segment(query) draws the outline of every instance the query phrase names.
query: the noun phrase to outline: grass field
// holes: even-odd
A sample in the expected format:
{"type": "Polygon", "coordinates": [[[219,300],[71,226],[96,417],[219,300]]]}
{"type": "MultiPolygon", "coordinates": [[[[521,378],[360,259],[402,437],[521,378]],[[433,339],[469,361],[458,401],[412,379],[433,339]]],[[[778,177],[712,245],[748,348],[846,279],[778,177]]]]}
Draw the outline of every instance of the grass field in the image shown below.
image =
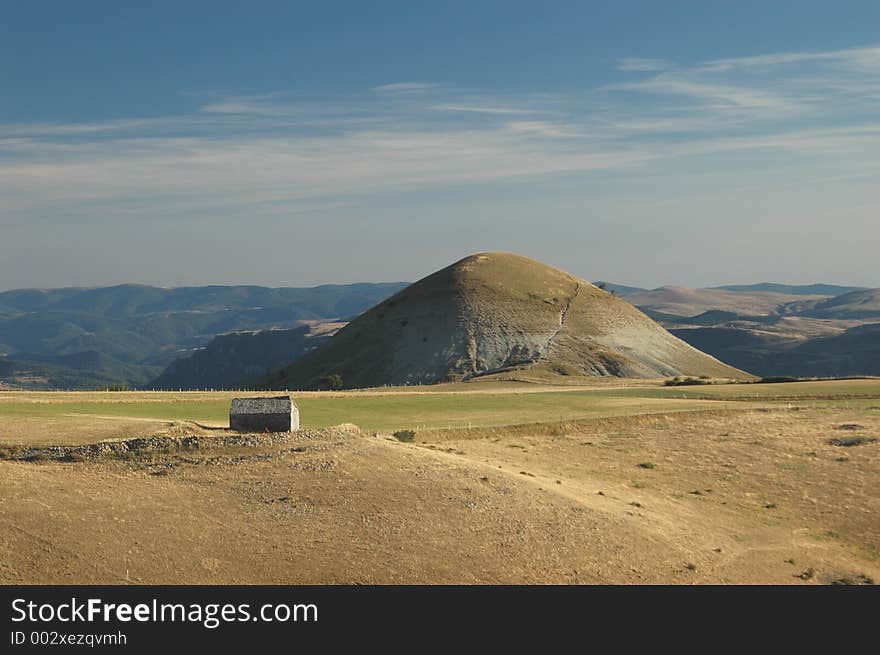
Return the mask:
{"type": "MultiPolygon", "coordinates": [[[[368,431],[390,431],[404,428],[425,429],[495,426],[569,420],[640,413],[690,410],[724,404],[716,401],[615,395],[590,391],[558,391],[514,393],[507,392],[463,394],[385,393],[380,395],[354,394],[294,394],[304,428],[326,427],[351,422],[368,431]]],[[[163,402],[162,397],[114,399],[112,394],[103,394],[100,400],[90,393],[55,398],[51,393],[27,393],[0,401],[0,443],[72,443],[137,436],[159,430],[170,422],[190,421],[213,427],[227,426],[231,393],[221,398],[206,398],[194,393],[192,400],[178,392],[163,402]]]]}
{"type": "Polygon", "coordinates": [[[230,398],[244,393],[0,393],[0,583],[136,583],[279,584],[302,583],[633,583],[868,584],[880,578],[880,380],[664,387],[661,381],[601,381],[586,387],[567,379],[565,387],[495,381],[438,387],[295,394],[305,428],[354,423],[366,430],[338,429],[305,432],[253,447],[187,448],[80,459],[14,458],[16,444],[72,444],[145,435],[221,434],[195,425],[225,426],[230,398]],[[399,428],[416,428],[416,440],[404,444],[389,434],[399,428]]]}
{"type": "MultiPolygon", "coordinates": [[[[293,393],[304,428],[318,428],[352,422],[365,430],[386,432],[402,429],[439,429],[499,426],[568,421],[604,417],[724,408],[728,403],[790,401],[799,399],[868,401],[880,398],[880,380],[850,380],[768,384],[739,384],[666,387],[657,382],[635,386],[555,387],[493,382],[463,385],[329,393],[293,393]]],[[[238,392],[0,392],[0,444],[67,444],[154,434],[172,422],[193,422],[212,427],[226,427],[230,401],[238,392]]]]}

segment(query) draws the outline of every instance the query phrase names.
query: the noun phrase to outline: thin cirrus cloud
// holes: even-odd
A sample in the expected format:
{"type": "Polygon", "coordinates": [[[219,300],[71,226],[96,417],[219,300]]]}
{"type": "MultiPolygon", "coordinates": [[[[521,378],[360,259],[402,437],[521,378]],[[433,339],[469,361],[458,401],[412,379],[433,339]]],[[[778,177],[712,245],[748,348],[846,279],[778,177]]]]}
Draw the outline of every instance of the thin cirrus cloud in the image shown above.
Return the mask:
{"type": "Polygon", "coordinates": [[[740,69],[768,69],[786,65],[808,63],[834,64],[840,67],[863,72],[880,72],[880,47],[863,47],[821,52],[793,52],[713,60],[703,64],[698,68],[705,72],[723,72],[740,69]]]}
{"type": "Polygon", "coordinates": [[[477,114],[500,115],[533,115],[537,113],[541,113],[541,110],[535,109],[527,109],[510,107],[485,105],[453,104],[437,104],[430,107],[433,110],[447,112],[460,112],[477,114]]]}
{"type": "Polygon", "coordinates": [[[386,93],[399,94],[416,94],[428,92],[440,88],[441,85],[433,83],[401,82],[385,84],[373,87],[373,91],[386,93]]]}
{"type": "Polygon", "coordinates": [[[668,61],[661,59],[637,58],[623,58],[618,60],[617,67],[618,70],[628,72],[642,72],[661,71],[673,67],[668,61]]]}
{"type": "Polygon", "coordinates": [[[0,125],[0,195],[10,220],[78,211],[114,215],[180,215],[209,210],[220,214],[267,203],[285,212],[347,202],[353,196],[401,193],[456,185],[609,171],[627,174],[686,157],[774,150],[797,156],[831,152],[842,160],[867,161],[880,153],[877,76],[880,46],[816,53],[785,53],[700,62],[685,67],[662,60],[630,58],[618,61],[621,80],[595,89],[574,90],[568,95],[517,97],[457,90],[431,82],[395,82],[367,89],[359,97],[308,103],[286,94],[219,98],[186,115],[89,123],[0,125]]]}

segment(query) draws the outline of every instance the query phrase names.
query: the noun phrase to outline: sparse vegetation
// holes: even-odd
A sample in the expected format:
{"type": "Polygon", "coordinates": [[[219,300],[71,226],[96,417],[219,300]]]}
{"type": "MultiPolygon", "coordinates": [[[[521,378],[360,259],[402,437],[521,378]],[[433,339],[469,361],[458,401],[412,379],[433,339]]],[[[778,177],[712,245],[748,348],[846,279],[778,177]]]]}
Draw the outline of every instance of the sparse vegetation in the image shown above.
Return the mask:
{"type": "Polygon", "coordinates": [[[711,384],[711,379],[707,376],[702,376],[698,378],[689,376],[687,377],[677,376],[673,378],[667,379],[664,383],[665,386],[690,386],[711,384]]]}
{"type": "Polygon", "coordinates": [[[320,383],[323,388],[329,390],[340,390],[344,388],[344,384],[342,376],[334,373],[320,377],[320,383]]]}
{"type": "Polygon", "coordinates": [[[416,432],[413,430],[398,430],[393,433],[394,438],[401,442],[407,443],[411,443],[415,441],[416,436],[416,432]]]}
{"type": "Polygon", "coordinates": [[[851,447],[877,442],[877,438],[861,437],[849,437],[847,438],[833,438],[826,441],[829,445],[841,447],[851,447]]]}
{"type": "MultiPolygon", "coordinates": [[[[599,381],[592,389],[561,390],[535,385],[489,382],[445,387],[295,394],[305,425],[361,422],[364,433],[322,441],[310,437],[276,446],[189,449],[163,448],[133,456],[88,454],[90,463],[64,466],[57,461],[70,449],[44,448],[48,460],[36,464],[0,462],[0,485],[15,485],[17,504],[0,518],[43,538],[40,551],[13,551],[0,570],[0,583],[12,572],[41,571],[38,582],[58,579],[109,580],[114,571],[87,570],[63,556],[91,539],[80,518],[101,510],[119,519],[119,536],[108,535],[93,551],[109,559],[126,557],[133,534],[163,541],[168,553],[183,553],[177,568],[194,581],[228,580],[228,573],[206,571],[200,562],[222,557],[251,580],[321,582],[331,569],[336,579],[361,579],[363,559],[354,550],[351,561],[299,548],[295,557],[254,558],[250,536],[257,528],[266,539],[297,545],[383,533],[392,517],[408,526],[394,538],[409,563],[436,562],[447,543],[462,541],[471,556],[440,572],[437,582],[456,582],[464,570],[475,580],[564,582],[601,580],[628,583],[861,581],[856,572],[877,580],[876,463],[873,445],[835,449],[824,442],[830,436],[876,438],[880,423],[880,381],[844,381],[755,386],[715,385],[694,389],[666,389],[660,380],[637,385],[599,381]],[[502,553],[477,546],[507,536],[510,525],[521,531],[502,553]],[[222,500],[225,504],[222,526],[197,508],[222,500]],[[463,506],[471,511],[464,530],[457,510],[463,506]],[[114,494],[81,494],[80,489],[111,489],[114,494]],[[195,498],[192,511],[176,502],[180,497],[195,498]],[[801,526],[814,526],[794,542],[790,536],[801,526]],[[46,506],[66,508],[49,521],[46,506]],[[833,461],[842,451],[850,457],[847,466],[833,461]],[[808,565],[821,571],[799,580],[808,565]],[[686,577],[688,559],[700,568],[686,577]],[[848,424],[864,426],[864,430],[838,430],[848,424]],[[730,556],[712,556],[721,545],[730,556]],[[791,398],[797,398],[798,412],[791,411],[791,398]],[[368,438],[375,431],[389,439],[368,438]]],[[[20,454],[22,433],[53,442],[83,443],[101,431],[105,438],[150,435],[162,430],[179,439],[194,430],[202,441],[225,433],[221,430],[200,432],[192,420],[223,425],[231,393],[4,393],[0,394],[0,437],[20,454]],[[53,426],[40,435],[34,426],[53,426]]],[[[146,551],[129,565],[145,581],[157,580],[167,569],[161,555],[146,551]]],[[[410,580],[415,568],[402,569],[392,556],[370,568],[371,581],[410,580]]]]}
{"type": "Polygon", "coordinates": [[[864,574],[857,574],[855,575],[848,575],[834,578],[829,581],[829,584],[837,586],[866,585],[875,585],[874,581],[871,577],[864,574]]]}
{"type": "Polygon", "coordinates": [[[567,363],[555,362],[550,365],[550,368],[553,372],[563,376],[576,376],[581,374],[579,370],[574,366],[567,363]]]}

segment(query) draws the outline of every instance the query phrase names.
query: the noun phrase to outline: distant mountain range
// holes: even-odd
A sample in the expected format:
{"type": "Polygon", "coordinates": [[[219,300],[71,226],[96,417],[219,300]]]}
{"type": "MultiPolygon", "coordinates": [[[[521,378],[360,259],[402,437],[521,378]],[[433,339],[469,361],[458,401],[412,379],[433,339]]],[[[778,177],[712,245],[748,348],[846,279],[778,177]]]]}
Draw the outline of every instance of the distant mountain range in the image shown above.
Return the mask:
{"type": "MultiPolygon", "coordinates": [[[[335,329],[407,286],[402,283],[331,285],[309,288],[270,288],[255,286],[216,286],[167,289],[137,285],[89,289],[16,290],[0,293],[0,387],[81,389],[120,386],[155,388],[223,388],[254,380],[293,361],[321,344],[335,329]]],[[[731,365],[761,375],[880,375],[880,365],[872,345],[880,319],[880,290],[824,284],[800,285],[773,284],[729,285],[707,289],[661,287],[653,290],[598,281],[608,291],[631,303],[685,341],[731,365]]]]}
{"type": "Polygon", "coordinates": [[[215,286],[166,289],[139,285],[125,285],[92,289],[31,289],[0,292],[0,382],[26,388],[89,388],[120,385],[145,386],[173,361],[205,345],[216,336],[236,331],[299,327],[305,321],[348,320],[402,288],[406,283],[359,284],[329,285],[310,288],[270,288],[255,286],[215,286]]]}
{"type": "Polygon", "coordinates": [[[597,281],[592,283],[599,288],[618,295],[643,291],[647,291],[647,289],[604,281],[597,281]]]}
{"type": "Polygon", "coordinates": [[[794,285],[790,285],[771,283],[759,283],[748,285],[725,285],[711,288],[737,292],[770,292],[791,295],[811,295],[834,296],[865,289],[865,287],[845,286],[826,284],[794,285]]]}
{"type": "Polygon", "coordinates": [[[861,375],[880,375],[880,289],[857,289],[834,296],[806,295],[805,290],[837,290],[849,288],[830,285],[811,285],[803,287],[764,284],[739,287],[740,292],[725,288],[696,290],[668,287],[624,294],[625,299],[636,304],[679,338],[725,362],[761,376],[827,377],[861,375]],[[770,291],[767,287],[774,287],[785,291],[770,291]]]}

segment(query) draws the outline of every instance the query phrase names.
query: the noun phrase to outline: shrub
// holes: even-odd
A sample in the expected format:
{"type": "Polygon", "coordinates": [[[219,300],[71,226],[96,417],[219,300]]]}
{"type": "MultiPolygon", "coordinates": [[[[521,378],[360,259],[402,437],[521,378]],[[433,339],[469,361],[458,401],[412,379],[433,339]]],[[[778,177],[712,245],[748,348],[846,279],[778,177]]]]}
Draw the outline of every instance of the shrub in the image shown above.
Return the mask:
{"type": "Polygon", "coordinates": [[[320,379],[321,386],[331,390],[339,390],[343,388],[344,384],[341,375],[337,374],[330,374],[322,377],[320,379]]]}
{"type": "Polygon", "coordinates": [[[846,438],[833,438],[826,441],[829,445],[841,447],[850,447],[857,446],[869,443],[873,443],[877,441],[877,438],[863,437],[850,437],[846,438]]]}
{"type": "Polygon", "coordinates": [[[562,376],[576,376],[580,374],[577,368],[569,364],[565,363],[557,362],[558,363],[553,363],[550,367],[552,371],[562,376]]]}
{"type": "Polygon", "coordinates": [[[771,376],[767,377],[763,377],[756,383],[785,383],[796,382],[800,381],[800,378],[787,376],[771,376]]]}
{"type": "Polygon", "coordinates": [[[399,430],[393,433],[393,435],[397,440],[401,442],[408,443],[414,442],[416,434],[414,430],[399,430]]]}
{"type": "Polygon", "coordinates": [[[711,384],[710,380],[706,378],[682,377],[677,376],[674,378],[669,379],[664,382],[664,386],[681,386],[702,385],[711,384]]]}

